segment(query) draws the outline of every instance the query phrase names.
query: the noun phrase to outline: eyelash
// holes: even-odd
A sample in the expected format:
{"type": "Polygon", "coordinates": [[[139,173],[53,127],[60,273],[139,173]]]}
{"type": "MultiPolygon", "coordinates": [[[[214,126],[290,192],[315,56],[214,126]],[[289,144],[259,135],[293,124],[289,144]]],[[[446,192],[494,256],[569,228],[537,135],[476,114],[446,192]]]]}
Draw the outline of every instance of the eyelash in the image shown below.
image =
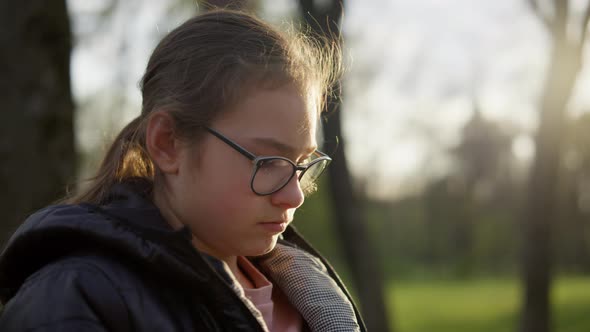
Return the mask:
{"type": "Polygon", "coordinates": [[[310,155],[303,158],[296,162],[297,165],[306,164],[310,162],[311,162],[312,158],[312,155],[310,155]]]}
{"type": "Polygon", "coordinates": [[[307,197],[315,193],[318,189],[318,187],[317,183],[313,183],[313,184],[306,188],[305,188],[303,192],[305,197],[307,197]]]}

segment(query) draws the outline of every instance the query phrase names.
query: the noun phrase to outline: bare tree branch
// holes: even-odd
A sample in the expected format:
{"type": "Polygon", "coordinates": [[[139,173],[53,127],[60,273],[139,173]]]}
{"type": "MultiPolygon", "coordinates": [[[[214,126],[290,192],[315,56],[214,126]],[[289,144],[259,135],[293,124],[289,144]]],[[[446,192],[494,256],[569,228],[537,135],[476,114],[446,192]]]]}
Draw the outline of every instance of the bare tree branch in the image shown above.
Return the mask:
{"type": "Polygon", "coordinates": [[[581,32],[580,45],[584,45],[586,38],[588,26],[588,22],[590,21],[590,3],[589,3],[586,8],[584,14],[581,26],[581,32]]]}
{"type": "Polygon", "coordinates": [[[301,16],[305,19],[306,23],[315,29],[317,33],[322,33],[331,37],[335,37],[340,35],[339,31],[340,27],[339,21],[342,19],[343,11],[343,0],[337,0],[331,5],[321,9],[316,6],[313,0],[299,0],[301,16]],[[325,19],[325,21],[319,23],[318,19],[325,19]]]}
{"type": "MultiPolygon", "coordinates": [[[[553,20],[544,13],[542,11],[538,3],[538,0],[528,0],[527,2],[533,11],[536,15],[546,27],[549,31],[552,31],[554,27],[554,20],[553,20]]],[[[555,0],[558,2],[561,0],[555,0]]]]}
{"type": "Polygon", "coordinates": [[[553,0],[554,7],[555,9],[555,13],[553,19],[553,26],[556,30],[555,31],[561,34],[566,39],[566,34],[568,18],[569,6],[569,0],[553,0]]]}
{"type": "Polygon", "coordinates": [[[242,10],[246,8],[249,4],[249,1],[245,0],[204,0],[202,1],[201,1],[204,5],[206,9],[211,10],[209,9],[220,8],[238,10],[242,10]]]}
{"type": "MultiPolygon", "coordinates": [[[[327,11],[326,16],[332,18],[332,20],[340,21],[342,19],[343,9],[343,4],[342,0],[337,0],[335,4],[333,6],[329,6],[328,10],[327,11]]],[[[333,22],[337,25],[339,23],[333,22]]]]}

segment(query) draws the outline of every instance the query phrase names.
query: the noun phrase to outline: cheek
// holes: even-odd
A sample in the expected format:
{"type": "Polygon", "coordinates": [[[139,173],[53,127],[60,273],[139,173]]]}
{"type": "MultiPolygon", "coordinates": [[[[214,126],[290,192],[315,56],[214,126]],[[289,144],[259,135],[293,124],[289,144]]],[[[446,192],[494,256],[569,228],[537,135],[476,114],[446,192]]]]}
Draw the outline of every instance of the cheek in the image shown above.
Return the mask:
{"type": "Polygon", "coordinates": [[[218,158],[202,164],[200,168],[194,173],[194,177],[191,180],[197,192],[194,194],[199,195],[199,208],[206,209],[208,214],[218,220],[230,218],[253,208],[252,202],[257,198],[250,188],[251,168],[248,160],[229,158],[224,159],[218,158]]]}
{"type": "Polygon", "coordinates": [[[259,197],[250,190],[250,182],[252,171],[252,163],[242,155],[228,151],[211,149],[200,155],[204,157],[197,163],[193,162],[186,164],[182,171],[184,174],[179,182],[182,187],[183,204],[182,211],[187,222],[198,228],[206,227],[218,228],[234,221],[238,218],[247,219],[256,218],[259,207],[259,197]]]}
{"type": "Polygon", "coordinates": [[[227,236],[231,237],[231,233],[240,225],[242,220],[248,220],[257,218],[257,205],[249,194],[249,189],[246,185],[245,191],[242,187],[244,185],[237,182],[233,182],[230,177],[224,177],[220,179],[216,179],[211,176],[200,181],[195,177],[196,182],[187,190],[191,195],[185,195],[180,209],[185,223],[190,226],[196,236],[200,239],[210,243],[224,243],[227,236]]]}
{"type": "Polygon", "coordinates": [[[201,177],[207,185],[207,192],[212,195],[225,200],[237,196],[246,196],[250,191],[250,182],[252,169],[249,163],[244,162],[243,160],[233,158],[229,160],[218,159],[208,164],[201,174],[201,177]]]}

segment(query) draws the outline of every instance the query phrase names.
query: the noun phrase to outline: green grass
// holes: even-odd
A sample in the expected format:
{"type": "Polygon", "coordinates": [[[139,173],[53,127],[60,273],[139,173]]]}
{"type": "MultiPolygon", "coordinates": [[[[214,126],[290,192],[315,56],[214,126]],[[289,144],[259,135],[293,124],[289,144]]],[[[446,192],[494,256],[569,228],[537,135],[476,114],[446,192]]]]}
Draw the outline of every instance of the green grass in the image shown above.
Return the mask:
{"type": "MultiPolygon", "coordinates": [[[[478,279],[461,281],[403,281],[392,283],[389,292],[389,308],[394,319],[397,332],[455,332],[466,331],[489,332],[512,332],[517,331],[520,306],[520,292],[518,280],[509,279],[478,279]]],[[[555,281],[552,292],[554,332],[590,332],[590,277],[562,277],[555,281]]]]}

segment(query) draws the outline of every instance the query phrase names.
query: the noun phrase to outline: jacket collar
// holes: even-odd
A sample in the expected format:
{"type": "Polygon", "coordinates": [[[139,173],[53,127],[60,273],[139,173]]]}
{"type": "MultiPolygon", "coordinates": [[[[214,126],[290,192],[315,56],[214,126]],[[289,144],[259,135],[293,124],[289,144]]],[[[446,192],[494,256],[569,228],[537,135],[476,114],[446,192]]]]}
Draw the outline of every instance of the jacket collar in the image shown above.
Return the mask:
{"type": "Polygon", "coordinates": [[[14,294],[28,276],[44,266],[60,258],[83,252],[98,252],[134,262],[134,265],[152,273],[181,282],[196,284],[207,281],[215,274],[205,257],[192,247],[190,230],[184,228],[177,231],[171,228],[141,189],[146,184],[137,182],[117,184],[113,187],[105,204],[100,206],[88,204],[72,205],[56,205],[47,207],[30,216],[15,232],[0,255],[0,300],[4,302],[14,294]]]}

